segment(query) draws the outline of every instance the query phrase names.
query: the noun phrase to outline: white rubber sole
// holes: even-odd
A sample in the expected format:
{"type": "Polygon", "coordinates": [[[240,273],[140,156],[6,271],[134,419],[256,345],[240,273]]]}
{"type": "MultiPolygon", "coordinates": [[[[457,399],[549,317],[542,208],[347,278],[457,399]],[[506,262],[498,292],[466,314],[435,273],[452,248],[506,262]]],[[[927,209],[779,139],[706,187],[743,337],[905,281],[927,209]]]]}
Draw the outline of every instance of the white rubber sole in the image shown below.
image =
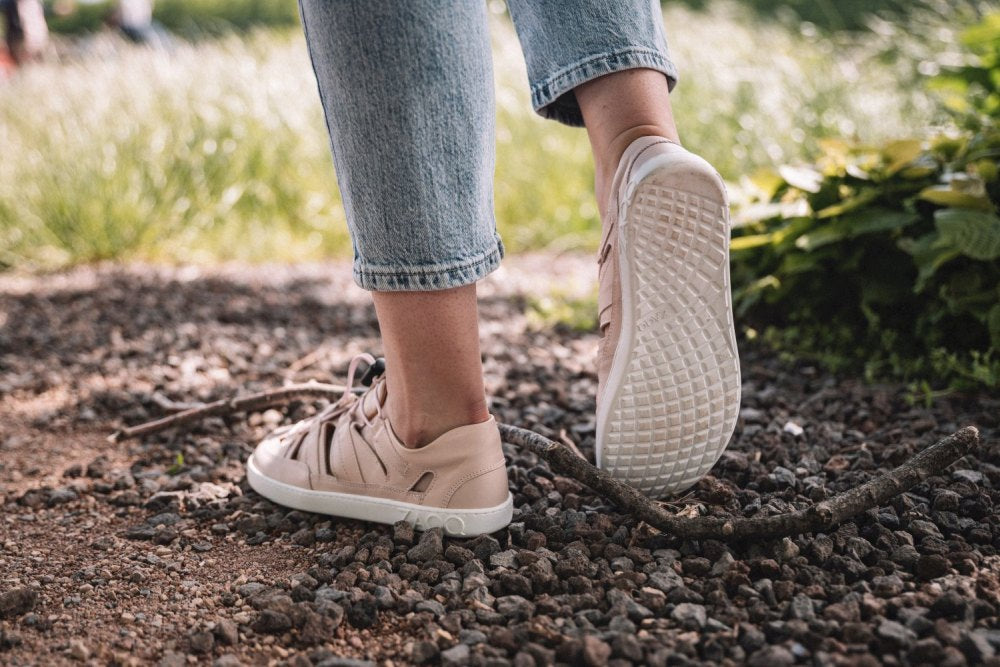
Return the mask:
{"type": "Polygon", "coordinates": [[[388,524],[405,521],[422,530],[439,527],[448,535],[465,537],[491,533],[506,527],[512,519],[513,499],[510,493],[505,502],[495,507],[479,509],[452,509],[431,507],[386,499],[335,492],[304,489],[268,477],[257,468],[251,455],[247,462],[247,476],[250,486],[259,494],[280,505],[304,511],[352,519],[388,524]]]}
{"type": "Polygon", "coordinates": [[[729,442],[738,416],[741,386],[730,290],[728,206],[724,184],[710,165],[696,155],[672,153],[644,164],[631,178],[619,212],[618,232],[622,327],[612,366],[598,405],[596,451],[598,466],[655,498],[688,489],[711,469],[729,442]]]}

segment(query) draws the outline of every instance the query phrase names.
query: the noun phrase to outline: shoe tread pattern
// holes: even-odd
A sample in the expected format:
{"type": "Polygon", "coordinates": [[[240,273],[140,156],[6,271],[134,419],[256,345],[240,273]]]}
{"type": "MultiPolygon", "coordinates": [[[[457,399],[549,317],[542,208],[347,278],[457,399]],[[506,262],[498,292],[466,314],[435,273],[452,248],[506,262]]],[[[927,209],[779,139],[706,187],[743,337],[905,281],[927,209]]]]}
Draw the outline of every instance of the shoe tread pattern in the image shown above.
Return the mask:
{"type": "Polygon", "coordinates": [[[655,498],[688,488],[709,471],[725,448],[735,426],[740,398],[740,370],[735,344],[730,291],[727,283],[729,228],[727,211],[719,201],[671,187],[655,174],[643,180],[633,198],[625,231],[632,268],[635,335],[625,374],[610,413],[604,452],[605,467],[617,478],[631,484],[655,498]]]}

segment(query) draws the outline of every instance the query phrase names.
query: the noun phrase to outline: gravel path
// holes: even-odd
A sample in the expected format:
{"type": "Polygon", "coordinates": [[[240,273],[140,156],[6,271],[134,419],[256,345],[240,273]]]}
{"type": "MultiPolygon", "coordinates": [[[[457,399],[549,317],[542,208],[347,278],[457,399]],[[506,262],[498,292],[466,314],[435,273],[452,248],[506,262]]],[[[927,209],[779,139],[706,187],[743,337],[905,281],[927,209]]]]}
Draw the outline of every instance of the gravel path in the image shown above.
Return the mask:
{"type": "MultiPolygon", "coordinates": [[[[241,464],[259,438],[276,425],[314,412],[314,405],[208,421],[196,429],[112,445],[105,438],[114,429],[161,415],[171,402],[206,401],[310,378],[339,381],[351,355],[378,349],[375,315],[343,264],[294,267],[195,269],[97,268],[49,276],[0,276],[0,663],[386,665],[627,665],[748,664],[753,665],[1000,664],[1000,525],[994,509],[1000,486],[1000,456],[995,448],[1000,401],[987,395],[950,395],[925,406],[899,385],[869,386],[853,378],[832,378],[808,365],[785,363],[743,343],[744,403],[734,440],[712,473],[675,506],[693,515],[715,506],[742,516],[787,511],[859,484],[963,424],[982,428],[983,449],[900,497],[831,533],[743,545],[682,541],[637,524],[574,481],[555,475],[534,457],[505,446],[516,507],[513,525],[493,536],[464,540],[287,511],[248,491],[241,464]]],[[[592,456],[596,336],[531,330],[524,313],[527,290],[586,291],[593,281],[590,257],[515,257],[482,288],[483,342],[491,407],[500,419],[556,437],[563,433],[592,456]]]]}

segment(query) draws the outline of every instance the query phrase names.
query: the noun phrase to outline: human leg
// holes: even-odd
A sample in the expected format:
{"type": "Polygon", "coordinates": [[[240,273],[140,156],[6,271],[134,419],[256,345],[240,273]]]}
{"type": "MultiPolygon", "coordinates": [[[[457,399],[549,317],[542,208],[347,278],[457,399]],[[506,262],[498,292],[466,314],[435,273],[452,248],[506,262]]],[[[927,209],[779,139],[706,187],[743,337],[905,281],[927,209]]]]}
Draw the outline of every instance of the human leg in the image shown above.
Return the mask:
{"type": "Polygon", "coordinates": [[[668,81],[660,71],[641,68],[614,72],[583,83],[574,89],[591,145],[595,166],[595,193],[601,212],[605,211],[612,178],[627,147],[639,138],[646,136],[659,136],[680,143],[669,99],[668,81]]]}
{"type": "Polygon", "coordinates": [[[728,256],[728,208],[724,185],[711,165],[680,147],[669,103],[669,92],[677,78],[664,41],[659,3],[646,0],[587,0],[566,5],[552,0],[510,0],[510,7],[525,52],[534,105],[539,114],[573,125],[586,124],[595,159],[595,184],[603,225],[599,264],[599,344],[596,453],[598,465],[649,494],[659,496],[687,488],[708,471],[724,449],[734,427],[739,404],[740,383],[729,287],[728,256]]]}
{"type": "Polygon", "coordinates": [[[390,412],[394,426],[409,447],[425,444],[450,428],[487,418],[480,359],[474,282],[496,267],[503,252],[493,220],[494,101],[486,10],[482,3],[426,1],[400,3],[386,0],[331,3],[323,0],[302,0],[301,9],[331,139],[340,187],[355,247],[354,275],[360,285],[373,291],[385,346],[390,412]]]}
{"type": "Polygon", "coordinates": [[[359,398],[351,392],[361,359],[351,362],[344,397],[309,419],[279,430],[257,446],[248,463],[248,481],[257,492],[283,505],[345,517],[390,523],[404,519],[422,528],[441,526],[449,534],[468,536],[498,530],[511,520],[512,505],[497,425],[486,409],[478,337],[475,282],[495,268],[504,253],[493,221],[492,190],[494,151],[493,85],[485,5],[468,1],[301,0],[300,7],[329,131],[336,170],[355,250],[354,277],[362,287],[372,290],[384,344],[386,367],[359,398]]]}
{"type": "Polygon", "coordinates": [[[407,446],[415,447],[427,444],[453,427],[486,421],[490,417],[486,404],[479,344],[476,293],[475,284],[446,290],[418,292],[373,292],[383,339],[388,381],[388,411],[398,435],[407,446]]]}

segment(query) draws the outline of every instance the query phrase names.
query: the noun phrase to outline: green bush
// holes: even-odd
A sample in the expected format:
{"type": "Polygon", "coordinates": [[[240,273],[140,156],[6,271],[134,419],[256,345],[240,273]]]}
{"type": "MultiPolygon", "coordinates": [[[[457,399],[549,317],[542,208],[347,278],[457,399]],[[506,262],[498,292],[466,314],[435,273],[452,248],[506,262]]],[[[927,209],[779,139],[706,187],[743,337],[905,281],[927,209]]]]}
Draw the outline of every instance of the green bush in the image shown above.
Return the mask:
{"type": "Polygon", "coordinates": [[[880,148],[850,147],[844,142],[827,142],[825,154],[813,167],[785,167],[775,173],[761,172],[753,180],[764,204],[746,209],[744,223],[735,230],[732,246],[735,303],[742,320],[761,332],[765,341],[791,353],[815,358],[835,369],[863,369],[870,378],[895,377],[953,386],[1000,386],[1000,181],[997,170],[1000,159],[1000,17],[997,13],[963,35],[970,62],[935,79],[934,87],[948,93],[946,101],[958,121],[956,129],[932,140],[897,140],[880,148]]]}

